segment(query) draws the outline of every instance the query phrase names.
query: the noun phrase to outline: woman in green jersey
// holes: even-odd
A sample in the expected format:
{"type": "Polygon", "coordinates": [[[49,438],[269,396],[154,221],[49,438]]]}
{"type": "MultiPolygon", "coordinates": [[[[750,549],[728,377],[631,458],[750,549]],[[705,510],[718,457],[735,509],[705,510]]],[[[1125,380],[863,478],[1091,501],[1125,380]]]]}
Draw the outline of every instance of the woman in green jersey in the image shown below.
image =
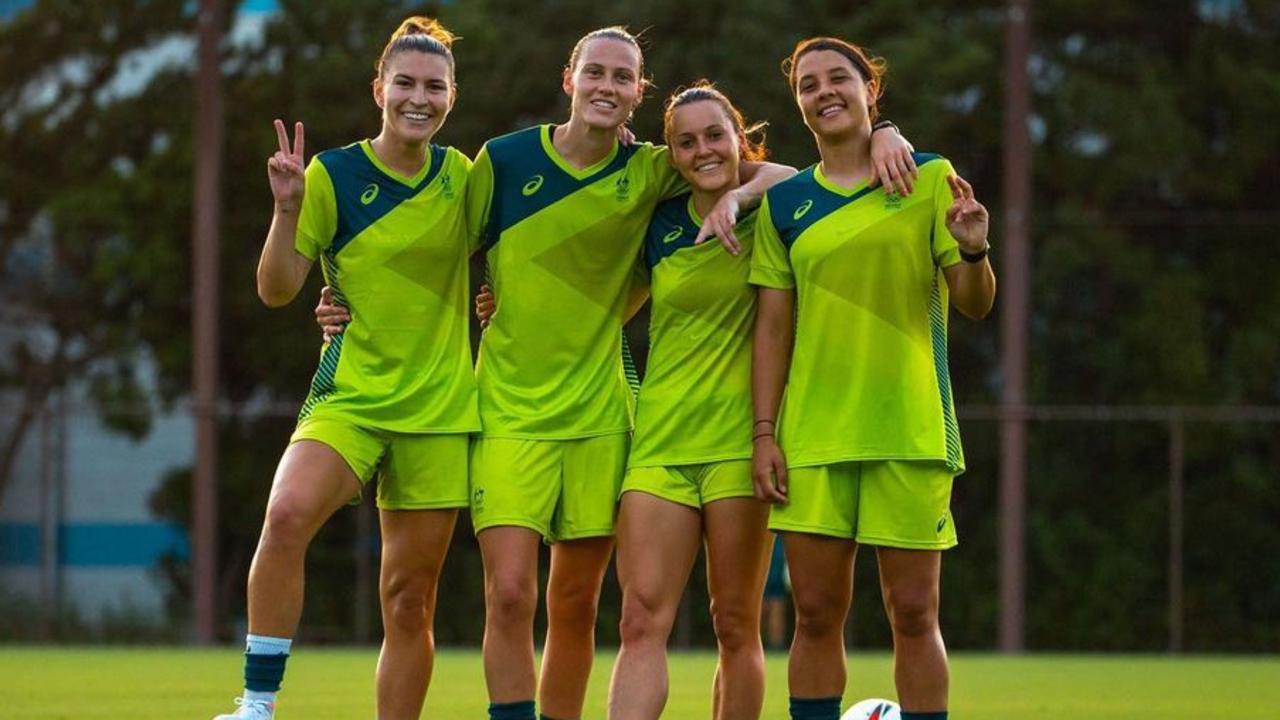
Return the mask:
{"type": "Polygon", "coordinates": [[[649,224],[643,249],[652,301],[648,366],[638,397],[636,427],[619,505],[618,534],[618,574],[623,594],[620,649],[608,694],[610,719],[658,719],[666,702],[668,684],[666,646],[699,546],[705,542],[712,617],[720,651],[712,698],[717,720],[759,718],[764,694],[764,658],[758,627],[771,536],[767,528],[769,506],[753,497],[750,436],[743,428],[750,423],[750,341],[756,294],[748,282],[754,213],[744,214],[734,229],[744,252],[734,256],[716,243],[694,244],[704,218],[724,195],[739,187],[739,163],[764,160],[765,147],[751,139],[763,126],[747,127],[738,108],[705,80],[668,98],[664,118],[664,137],[671,150],[671,161],[691,190],[659,203],[649,224]]]}
{"type": "Polygon", "coordinates": [[[302,608],[305,551],[320,526],[376,475],[382,537],[380,592],[385,636],[377,670],[377,716],[383,720],[419,717],[432,666],[432,625],[437,581],[459,508],[467,506],[468,434],[480,428],[469,350],[467,259],[469,252],[463,201],[470,162],[460,151],[430,144],[453,106],[456,91],[450,33],[432,20],[411,17],[392,35],[379,61],[372,91],[383,120],[378,137],[320,153],[304,168],[303,126],[298,122],[291,146],[283,122],[275,121],[281,149],[267,162],[275,211],[257,272],[258,293],[269,307],[286,305],[299,291],[314,261],[320,259],[327,284],[355,317],[344,334],[326,342],[296,429],[275,473],[260,540],[248,577],[248,636],[245,669],[246,691],[236,712],[219,718],[270,719],[302,608]]]}
{"type": "Polygon", "coordinates": [[[885,606],[893,629],[896,684],[905,719],[946,718],[948,673],[938,614],[941,551],[957,544],[949,506],[953,478],[964,466],[952,399],[946,351],[948,302],[969,318],[982,318],[992,306],[996,282],[987,258],[988,213],[945,158],[917,153],[919,176],[913,193],[903,196],[868,187],[872,174],[870,138],[885,65],[855,46],[832,37],[801,41],[784,66],[798,106],[817,143],[821,162],[770,189],[758,212],[751,281],[760,286],[753,356],[754,478],[759,496],[776,503],[769,526],[784,534],[798,619],[790,660],[791,717],[797,720],[837,720],[846,679],[842,628],[850,605],[854,558],[858,544],[875,545],[885,606]]]}

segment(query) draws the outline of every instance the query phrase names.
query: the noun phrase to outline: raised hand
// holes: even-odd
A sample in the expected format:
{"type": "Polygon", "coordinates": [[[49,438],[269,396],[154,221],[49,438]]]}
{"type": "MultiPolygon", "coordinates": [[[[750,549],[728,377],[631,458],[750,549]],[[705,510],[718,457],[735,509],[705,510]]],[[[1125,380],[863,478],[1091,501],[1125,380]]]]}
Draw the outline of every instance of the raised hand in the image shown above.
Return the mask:
{"type": "Polygon", "coordinates": [[[301,205],[305,189],[305,173],[303,160],[304,144],[304,130],[302,121],[295,124],[295,136],[291,148],[284,122],[277,118],[274,122],[280,148],[268,161],[268,174],[270,186],[277,208],[289,212],[297,212],[301,205]]]}
{"type": "Polygon", "coordinates": [[[978,253],[987,248],[989,224],[989,214],[986,208],[975,199],[972,186],[958,175],[952,174],[947,177],[954,201],[946,214],[946,221],[948,229],[958,242],[962,250],[969,253],[978,253]]]}

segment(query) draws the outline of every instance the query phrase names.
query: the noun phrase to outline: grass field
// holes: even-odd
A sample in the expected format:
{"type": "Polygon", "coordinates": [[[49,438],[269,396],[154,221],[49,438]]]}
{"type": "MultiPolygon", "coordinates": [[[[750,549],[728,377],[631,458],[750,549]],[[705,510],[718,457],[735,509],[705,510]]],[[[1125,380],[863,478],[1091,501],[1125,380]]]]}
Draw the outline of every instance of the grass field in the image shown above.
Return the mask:
{"type": "MultiPolygon", "coordinates": [[[[1280,658],[1039,655],[1011,658],[980,654],[953,654],[952,718],[1038,718],[1056,720],[1280,718],[1280,658]]],[[[229,709],[240,684],[240,656],[237,650],[50,648],[0,647],[0,716],[9,720],[95,719],[170,720],[178,718],[204,720],[229,709]]],[[[292,659],[277,716],[283,720],[317,720],[372,717],[372,675],[376,651],[361,649],[305,649],[292,659]]],[[[476,651],[448,650],[440,653],[424,717],[434,720],[484,720],[486,703],[479,656],[476,651]]],[[[680,720],[709,717],[708,689],[715,662],[713,654],[692,653],[673,655],[671,697],[664,717],[680,720]]],[[[893,697],[891,658],[886,654],[861,654],[850,657],[848,702],[865,697],[893,697]]],[[[786,719],[786,657],[774,654],[769,660],[765,719],[786,719]]],[[[602,720],[612,653],[602,652],[597,658],[584,718],[602,720]]]]}

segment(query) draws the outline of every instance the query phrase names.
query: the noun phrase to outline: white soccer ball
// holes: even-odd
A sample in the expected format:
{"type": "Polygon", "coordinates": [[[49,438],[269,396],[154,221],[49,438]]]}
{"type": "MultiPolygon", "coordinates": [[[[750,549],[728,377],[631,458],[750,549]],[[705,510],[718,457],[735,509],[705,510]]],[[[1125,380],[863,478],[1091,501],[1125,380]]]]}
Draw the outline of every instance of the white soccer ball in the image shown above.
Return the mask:
{"type": "Polygon", "coordinates": [[[892,701],[885,699],[876,699],[872,698],[860,701],[847,710],[840,720],[901,720],[901,713],[899,705],[892,701]]]}

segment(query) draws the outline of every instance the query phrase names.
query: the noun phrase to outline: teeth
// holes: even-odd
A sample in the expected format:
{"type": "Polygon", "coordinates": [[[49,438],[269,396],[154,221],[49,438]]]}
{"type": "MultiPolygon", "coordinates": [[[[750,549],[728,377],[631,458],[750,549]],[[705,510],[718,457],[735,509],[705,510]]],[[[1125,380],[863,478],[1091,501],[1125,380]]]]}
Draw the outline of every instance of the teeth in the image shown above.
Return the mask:
{"type": "Polygon", "coordinates": [[[425,113],[408,112],[404,112],[404,116],[412,120],[420,120],[424,121],[429,119],[431,116],[425,113]]]}
{"type": "Polygon", "coordinates": [[[617,108],[615,104],[611,102],[603,100],[593,100],[592,104],[603,108],[612,109],[617,108]]]}
{"type": "Polygon", "coordinates": [[[819,114],[821,116],[826,117],[834,114],[842,109],[842,106],[837,105],[833,105],[820,109],[819,114]]]}
{"type": "Polygon", "coordinates": [[[694,168],[698,172],[708,172],[719,168],[723,164],[719,161],[715,162],[705,163],[694,168]]]}

